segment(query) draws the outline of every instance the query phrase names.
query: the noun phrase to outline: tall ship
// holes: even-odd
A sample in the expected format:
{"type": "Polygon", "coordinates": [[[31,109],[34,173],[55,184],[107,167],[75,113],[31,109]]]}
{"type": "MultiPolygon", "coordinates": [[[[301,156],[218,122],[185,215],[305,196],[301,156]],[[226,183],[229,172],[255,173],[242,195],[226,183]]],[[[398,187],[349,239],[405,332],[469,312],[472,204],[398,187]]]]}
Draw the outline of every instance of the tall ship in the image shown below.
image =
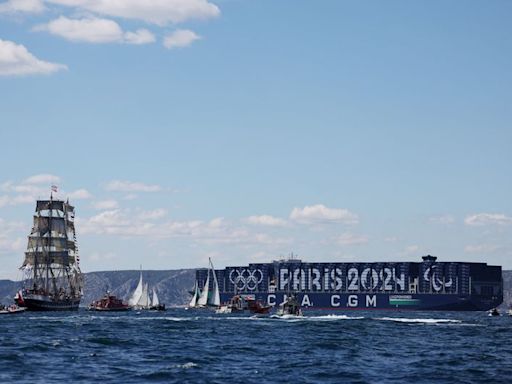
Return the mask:
{"type": "Polygon", "coordinates": [[[422,262],[326,263],[310,263],[294,258],[265,263],[251,264],[244,266],[227,267],[223,270],[201,269],[197,270],[194,291],[195,298],[206,292],[206,296],[216,288],[212,284],[218,284],[221,302],[228,302],[235,294],[249,297],[254,300],[259,300],[273,306],[278,306],[293,295],[304,309],[345,310],[395,309],[408,310],[482,311],[497,307],[503,302],[502,266],[492,266],[485,263],[459,262],[439,262],[435,256],[428,255],[422,257],[422,262]]]}
{"type": "MultiPolygon", "coordinates": [[[[28,243],[24,261],[20,268],[23,273],[22,289],[16,294],[15,301],[21,307],[36,311],[52,311],[77,310],[83,294],[83,282],[79,264],[79,257],[74,222],[75,214],[74,207],[70,205],[68,201],[54,200],[52,192],[49,200],[38,200],[33,218],[33,226],[28,238],[28,243]]],[[[52,191],[56,191],[56,187],[52,187],[52,191]]]]}

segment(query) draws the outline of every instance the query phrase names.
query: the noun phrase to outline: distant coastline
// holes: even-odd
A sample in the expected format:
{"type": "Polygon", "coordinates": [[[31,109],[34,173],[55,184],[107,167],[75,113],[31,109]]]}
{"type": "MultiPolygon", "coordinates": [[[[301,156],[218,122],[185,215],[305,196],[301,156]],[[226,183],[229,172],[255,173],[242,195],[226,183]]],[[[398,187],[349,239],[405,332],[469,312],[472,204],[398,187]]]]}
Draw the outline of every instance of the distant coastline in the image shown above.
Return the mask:
{"type": "MultiPolygon", "coordinates": [[[[190,299],[189,289],[192,289],[195,279],[195,269],[181,269],[177,270],[151,270],[143,271],[145,281],[147,281],[153,286],[157,287],[159,296],[169,307],[177,307],[186,305],[190,299]]],[[[85,282],[84,291],[84,296],[81,303],[84,307],[104,294],[106,289],[108,289],[125,300],[129,299],[131,293],[135,288],[137,284],[140,270],[122,270],[120,271],[101,271],[84,273],[85,282]]],[[[19,286],[18,282],[10,280],[0,280],[0,302],[5,304],[11,303],[14,295],[19,286]]],[[[512,305],[512,270],[503,271],[504,293],[504,302],[501,307],[508,307],[512,305]]]]}

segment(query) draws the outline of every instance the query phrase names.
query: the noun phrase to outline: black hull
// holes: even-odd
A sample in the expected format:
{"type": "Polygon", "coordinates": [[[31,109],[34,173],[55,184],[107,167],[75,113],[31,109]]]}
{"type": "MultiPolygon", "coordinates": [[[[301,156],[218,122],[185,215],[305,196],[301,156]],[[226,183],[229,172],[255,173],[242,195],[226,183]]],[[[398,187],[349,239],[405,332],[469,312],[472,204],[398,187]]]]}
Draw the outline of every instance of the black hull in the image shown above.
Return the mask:
{"type": "Polygon", "coordinates": [[[24,297],[23,303],[18,302],[18,305],[25,307],[30,311],[77,311],[80,303],[80,299],[72,299],[58,300],[44,299],[24,297]]]}
{"type": "Polygon", "coordinates": [[[151,306],[149,309],[149,310],[164,311],[166,310],[165,305],[166,304],[162,304],[155,306],[151,306]]]}

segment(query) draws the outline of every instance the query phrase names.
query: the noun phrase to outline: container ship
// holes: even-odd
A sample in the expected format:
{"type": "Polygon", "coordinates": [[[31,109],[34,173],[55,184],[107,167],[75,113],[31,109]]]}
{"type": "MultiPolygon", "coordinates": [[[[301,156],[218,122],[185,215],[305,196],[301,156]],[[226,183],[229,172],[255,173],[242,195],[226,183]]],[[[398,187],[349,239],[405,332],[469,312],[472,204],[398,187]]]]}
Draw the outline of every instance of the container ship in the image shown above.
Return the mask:
{"type": "Polygon", "coordinates": [[[307,263],[295,258],[245,266],[227,267],[221,271],[210,268],[197,270],[194,297],[203,296],[204,303],[219,302],[206,297],[213,294],[220,298],[220,302],[227,302],[235,295],[246,296],[274,306],[284,302],[292,293],[304,309],[319,310],[367,310],[372,309],[482,311],[497,307],[503,300],[502,266],[491,266],[484,263],[462,262],[439,262],[435,256],[428,255],[422,257],[422,262],[326,263],[307,263]]]}

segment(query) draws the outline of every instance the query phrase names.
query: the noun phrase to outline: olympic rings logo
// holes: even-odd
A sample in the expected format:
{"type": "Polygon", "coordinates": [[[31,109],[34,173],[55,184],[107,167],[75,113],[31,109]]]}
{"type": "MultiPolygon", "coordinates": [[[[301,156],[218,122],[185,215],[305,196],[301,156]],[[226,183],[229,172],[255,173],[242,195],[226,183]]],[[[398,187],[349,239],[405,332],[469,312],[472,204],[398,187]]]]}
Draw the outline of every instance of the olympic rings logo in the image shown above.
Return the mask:
{"type": "Polygon", "coordinates": [[[252,270],[246,268],[242,269],[234,269],[230,271],[229,276],[229,280],[233,283],[237,290],[248,290],[252,291],[256,289],[259,283],[261,283],[263,279],[263,274],[260,269],[252,270]]]}

